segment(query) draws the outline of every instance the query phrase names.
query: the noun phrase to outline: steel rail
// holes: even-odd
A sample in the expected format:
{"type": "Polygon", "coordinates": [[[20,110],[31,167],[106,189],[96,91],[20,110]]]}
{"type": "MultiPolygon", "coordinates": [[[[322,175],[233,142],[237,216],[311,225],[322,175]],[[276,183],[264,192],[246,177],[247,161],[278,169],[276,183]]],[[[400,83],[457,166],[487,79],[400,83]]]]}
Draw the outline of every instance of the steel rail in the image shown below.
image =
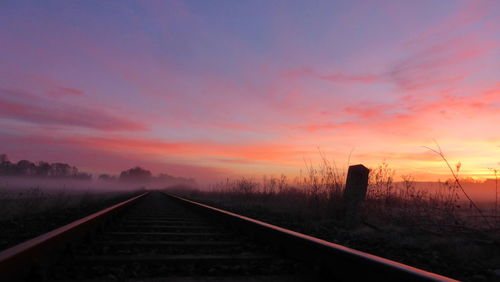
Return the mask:
{"type": "Polygon", "coordinates": [[[255,239],[269,243],[275,246],[281,251],[300,260],[319,265],[325,275],[348,280],[360,279],[374,281],[429,281],[458,281],[451,278],[423,270],[391,260],[336,244],[327,241],[250,218],[170,194],[163,193],[167,196],[187,206],[197,210],[201,213],[212,216],[215,220],[224,221],[231,227],[238,231],[253,235],[255,239]]]}
{"type": "Polygon", "coordinates": [[[57,259],[60,253],[71,248],[89,236],[89,233],[99,229],[113,218],[116,214],[132,204],[150,192],[146,192],[142,194],[131,198],[68,224],[0,252],[0,281],[9,281],[30,280],[37,281],[44,278],[44,269],[57,259]]]}

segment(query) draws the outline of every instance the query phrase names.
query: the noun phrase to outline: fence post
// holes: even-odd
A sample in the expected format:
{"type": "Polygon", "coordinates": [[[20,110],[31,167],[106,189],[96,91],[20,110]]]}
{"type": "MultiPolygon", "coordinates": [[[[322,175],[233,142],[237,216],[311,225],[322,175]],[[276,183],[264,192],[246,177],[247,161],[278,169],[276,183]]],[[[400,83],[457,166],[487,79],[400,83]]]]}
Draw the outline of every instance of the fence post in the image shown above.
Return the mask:
{"type": "Polygon", "coordinates": [[[360,219],[359,208],[366,196],[368,183],[369,169],[361,164],[349,166],[346,182],[346,186],[343,194],[343,198],[345,206],[345,219],[346,226],[350,227],[354,227],[359,223],[360,219]]]}

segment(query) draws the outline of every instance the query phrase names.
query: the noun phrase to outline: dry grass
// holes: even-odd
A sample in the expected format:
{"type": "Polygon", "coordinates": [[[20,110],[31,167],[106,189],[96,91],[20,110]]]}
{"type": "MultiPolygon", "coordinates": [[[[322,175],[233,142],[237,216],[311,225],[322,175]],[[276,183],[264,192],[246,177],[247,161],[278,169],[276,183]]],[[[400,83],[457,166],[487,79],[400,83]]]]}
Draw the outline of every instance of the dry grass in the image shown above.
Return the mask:
{"type": "Polygon", "coordinates": [[[361,208],[362,224],[354,229],[343,228],[343,193],[346,175],[345,171],[323,158],[323,162],[316,166],[307,163],[304,175],[293,181],[289,181],[285,176],[265,178],[260,181],[244,178],[215,184],[205,191],[181,189],[177,191],[190,198],[201,201],[328,240],[393,259],[432,271],[470,281],[499,278],[495,273],[500,272],[500,256],[497,255],[500,250],[500,223],[496,218],[496,209],[485,211],[467,195],[458,176],[459,165],[448,181],[435,183],[433,187],[428,187],[418,183],[411,175],[404,175],[396,179],[396,171],[385,163],[371,169],[367,197],[361,208]]]}
{"type": "Polygon", "coordinates": [[[0,250],[4,249],[47,232],[128,198],[135,193],[131,191],[115,191],[83,190],[72,190],[63,185],[59,188],[39,186],[23,186],[17,185],[11,186],[4,183],[0,185],[0,250]]]}
{"type": "Polygon", "coordinates": [[[53,210],[64,210],[69,208],[84,207],[99,201],[105,201],[125,193],[122,192],[115,192],[93,191],[89,190],[83,191],[72,191],[69,189],[56,189],[48,190],[38,186],[27,187],[20,189],[19,188],[13,189],[3,184],[0,188],[0,221],[10,220],[14,218],[20,218],[35,214],[53,210]]]}
{"type": "MultiPolygon", "coordinates": [[[[399,180],[395,179],[396,171],[385,162],[377,167],[371,169],[367,197],[362,206],[362,217],[365,222],[383,222],[387,224],[407,225],[424,228],[431,232],[457,232],[457,230],[474,230],[478,232],[488,232],[498,230],[500,226],[497,221],[486,219],[490,217],[494,218],[494,210],[488,215],[475,204],[470,197],[463,198],[465,193],[458,176],[444,182],[438,182],[432,187],[425,187],[421,185],[410,175],[402,175],[399,180]]],[[[340,221],[342,214],[344,182],[346,174],[344,170],[340,170],[330,162],[324,161],[316,167],[308,163],[304,175],[292,182],[287,180],[286,176],[265,178],[260,181],[253,179],[244,178],[222,182],[211,186],[207,191],[191,190],[188,196],[214,202],[231,205],[237,205],[242,208],[262,208],[274,212],[340,221]]]]}

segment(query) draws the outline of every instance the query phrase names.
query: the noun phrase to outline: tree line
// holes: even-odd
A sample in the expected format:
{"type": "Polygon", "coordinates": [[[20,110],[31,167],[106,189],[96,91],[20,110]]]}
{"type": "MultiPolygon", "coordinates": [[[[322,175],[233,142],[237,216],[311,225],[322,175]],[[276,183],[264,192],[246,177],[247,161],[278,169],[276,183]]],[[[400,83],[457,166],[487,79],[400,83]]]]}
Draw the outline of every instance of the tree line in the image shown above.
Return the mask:
{"type": "Polygon", "coordinates": [[[148,183],[148,182],[165,183],[195,185],[196,181],[192,178],[177,177],[164,173],[160,174],[157,176],[153,176],[149,170],[144,169],[140,167],[135,167],[121,172],[119,176],[115,176],[107,174],[103,174],[99,175],[98,179],[105,181],[112,181],[116,180],[130,182],[135,182],[148,183]]]}
{"type": "Polygon", "coordinates": [[[0,154],[0,176],[34,177],[45,178],[64,178],[71,179],[88,180],[92,179],[92,175],[84,172],[80,172],[77,167],[64,163],[50,163],[43,161],[36,163],[26,160],[21,160],[16,163],[11,162],[6,154],[0,154]]]}
{"type": "MultiPolygon", "coordinates": [[[[91,174],[79,171],[77,167],[64,163],[49,163],[44,161],[40,161],[36,163],[26,160],[21,160],[16,163],[11,162],[6,154],[0,154],[0,176],[30,177],[64,179],[91,180],[93,175],[91,174]]],[[[130,169],[122,171],[118,176],[107,174],[101,174],[98,176],[98,180],[105,181],[116,181],[135,182],[146,183],[150,182],[195,185],[196,181],[192,178],[177,177],[164,173],[155,176],[148,170],[139,167],[135,167],[130,169]]]]}

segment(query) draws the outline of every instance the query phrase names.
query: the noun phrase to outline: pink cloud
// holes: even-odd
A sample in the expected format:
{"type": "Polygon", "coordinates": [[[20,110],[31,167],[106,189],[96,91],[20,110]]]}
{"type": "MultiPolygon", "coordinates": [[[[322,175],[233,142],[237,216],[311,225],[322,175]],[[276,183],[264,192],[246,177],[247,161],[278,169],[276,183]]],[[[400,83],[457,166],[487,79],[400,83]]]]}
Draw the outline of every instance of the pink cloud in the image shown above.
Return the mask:
{"type": "Polygon", "coordinates": [[[312,68],[306,67],[284,71],[288,78],[293,79],[299,79],[305,77],[315,77],[322,80],[334,83],[342,83],[358,85],[381,83],[390,83],[405,91],[411,91],[434,87],[434,86],[453,85],[461,81],[469,75],[470,70],[462,65],[487,55],[499,45],[498,43],[481,39],[474,35],[467,35],[444,40],[440,40],[433,42],[428,46],[418,51],[399,59],[385,71],[373,74],[336,72],[331,74],[321,74],[312,68]]]}
{"type": "Polygon", "coordinates": [[[309,133],[312,133],[320,131],[331,130],[337,130],[349,128],[352,124],[353,123],[331,123],[333,122],[319,123],[314,122],[312,123],[297,126],[295,127],[299,129],[305,131],[309,133]]]}
{"type": "Polygon", "coordinates": [[[406,46],[409,47],[425,42],[433,38],[454,32],[476,23],[486,18],[491,12],[495,10],[494,1],[486,2],[488,1],[472,1],[463,6],[462,8],[451,14],[443,20],[440,24],[425,31],[413,39],[406,42],[406,46]]]}
{"type": "Polygon", "coordinates": [[[359,118],[364,119],[378,118],[383,116],[387,114],[385,112],[391,108],[389,105],[379,104],[371,104],[367,102],[363,102],[365,103],[361,103],[360,102],[361,106],[349,106],[345,108],[344,107],[344,112],[348,114],[352,114],[359,118]]]}
{"type": "Polygon", "coordinates": [[[368,84],[372,83],[381,82],[385,80],[383,76],[375,74],[351,74],[340,72],[329,74],[322,74],[310,67],[301,67],[287,70],[283,72],[284,77],[288,79],[298,79],[306,77],[315,77],[327,81],[337,83],[353,83],[368,84]]]}
{"type": "Polygon", "coordinates": [[[68,141],[77,143],[83,146],[97,149],[130,152],[137,152],[162,155],[187,156],[223,157],[234,158],[239,158],[256,161],[273,163],[286,162],[293,153],[295,148],[290,145],[260,144],[225,144],[209,142],[169,142],[161,140],[120,137],[84,137],[68,141]]]}
{"type": "Polygon", "coordinates": [[[96,173],[104,173],[117,174],[126,169],[136,166],[140,166],[152,171],[154,173],[166,173],[177,176],[188,177],[194,177],[199,181],[213,181],[227,177],[233,174],[232,170],[221,167],[215,167],[192,164],[183,164],[155,159],[148,155],[134,154],[121,151],[117,152],[85,146],[79,140],[68,138],[57,138],[41,135],[32,135],[18,136],[6,135],[0,132],[0,142],[5,145],[2,153],[7,153],[12,160],[27,159],[34,161],[42,160],[52,162],[64,162],[73,164],[85,171],[96,173]],[[46,150],[51,147],[57,147],[57,150],[46,150]],[[26,150],[29,146],[30,150],[26,150]]]}
{"type": "MultiPolygon", "coordinates": [[[[336,115],[336,118],[351,118],[349,122],[336,122],[321,120],[313,120],[296,127],[303,132],[309,134],[315,133],[315,141],[324,142],[329,140],[333,134],[337,136],[349,136],[362,139],[380,138],[384,140],[390,139],[390,143],[405,143],[422,144],[424,140],[431,140],[435,138],[463,138],[476,130],[477,137],[493,136],[495,132],[495,126],[500,120],[500,91],[497,85],[492,88],[467,95],[458,95],[452,90],[447,91],[435,92],[420,99],[415,95],[408,95],[401,97],[398,101],[385,104],[377,103],[357,103],[346,107],[336,115]]],[[[340,138],[345,141],[346,137],[340,138]]]]}
{"type": "Polygon", "coordinates": [[[103,109],[99,109],[76,105],[64,104],[55,100],[49,100],[21,91],[5,89],[0,89],[0,117],[10,119],[20,120],[36,124],[67,126],[76,126],[100,130],[123,131],[142,131],[148,128],[141,123],[124,118],[120,118],[108,113],[103,109]]]}
{"type": "Polygon", "coordinates": [[[77,95],[75,96],[80,96],[84,95],[84,92],[76,89],[64,87],[59,87],[49,92],[49,95],[58,98],[56,97],[68,96],[72,96],[77,95]]]}
{"type": "Polygon", "coordinates": [[[379,75],[367,74],[353,74],[333,73],[335,74],[324,75],[320,77],[321,79],[326,80],[331,82],[342,83],[352,83],[369,84],[384,81],[383,77],[379,75]]]}
{"type": "Polygon", "coordinates": [[[399,61],[389,70],[388,75],[391,80],[399,87],[404,90],[413,90],[425,88],[437,85],[449,85],[455,82],[461,81],[468,73],[467,69],[461,68],[460,64],[476,59],[494,48],[497,44],[490,42],[484,41],[474,36],[461,36],[436,43],[399,61]]]}
{"type": "MultiPolygon", "coordinates": [[[[410,104],[407,103],[411,97],[407,97],[390,106],[395,109],[405,109],[405,114],[398,114],[382,116],[378,119],[373,119],[367,116],[359,122],[358,126],[369,126],[376,130],[381,130],[390,129],[391,134],[396,134],[407,135],[407,139],[411,136],[419,136],[419,138],[434,138],[440,136],[459,136],[468,134],[465,129],[474,131],[475,130],[484,137],[493,128],[496,121],[500,121],[500,115],[498,111],[500,107],[500,91],[497,87],[493,89],[484,91],[477,94],[472,94],[465,96],[458,96],[448,92],[444,92],[440,95],[436,95],[435,99],[414,101],[410,104]]],[[[373,109],[362,107],[358,110],[377,113],[381,107],[373,105],[373,109]]]]}

